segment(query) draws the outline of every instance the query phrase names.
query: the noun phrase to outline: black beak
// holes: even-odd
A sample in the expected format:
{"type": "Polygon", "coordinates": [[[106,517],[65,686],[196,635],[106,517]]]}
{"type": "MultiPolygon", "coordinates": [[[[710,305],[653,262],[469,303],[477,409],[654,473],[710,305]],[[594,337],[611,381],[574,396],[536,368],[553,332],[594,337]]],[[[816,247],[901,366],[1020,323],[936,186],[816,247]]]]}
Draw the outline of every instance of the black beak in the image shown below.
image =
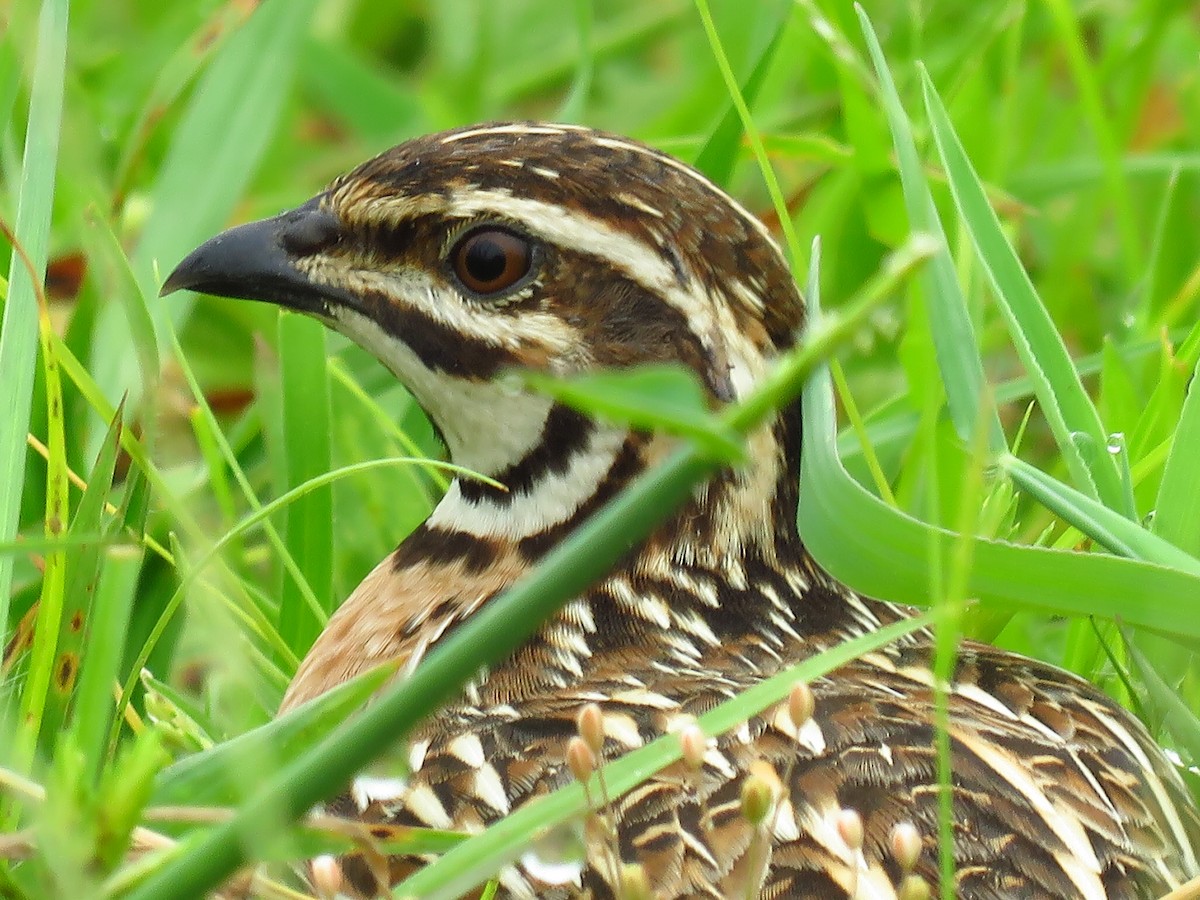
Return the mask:
{"type": "Polygon", "coordinates": [[[275,217],[235,227],[215,236],[188,255],[167,278],[160,292],[162,296],[184,289],[220,296],[268,302],[328,319],[333,307],[357,305],[349,293],[337,287],[315,283],[298,265],[303,259],[330,249],[343,240],[343,227],[334,214],[322,208],[317,198],[299,207],[275,217]]]}

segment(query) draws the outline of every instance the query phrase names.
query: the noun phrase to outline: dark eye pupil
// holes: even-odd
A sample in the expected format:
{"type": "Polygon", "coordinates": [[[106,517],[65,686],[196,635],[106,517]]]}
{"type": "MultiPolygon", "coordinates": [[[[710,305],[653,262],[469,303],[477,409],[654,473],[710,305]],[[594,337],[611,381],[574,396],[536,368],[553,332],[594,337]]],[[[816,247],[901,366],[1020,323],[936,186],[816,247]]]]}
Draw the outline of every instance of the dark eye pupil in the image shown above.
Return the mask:
{"type": "Polygon", "coordinates": [[[476,281],[484,283],[494,282],[503,275],[508,262],[504,248],[497,242],[489,239],[488,236],[480,236],[469,242],[464,262],[468,272],[476,281]]]}
{"type": "Polygon", "coordinates": [[[472,293],[480,295],[497,295],[515,285],[529,273],[533,262],[533,251],[528,238],[502,228],[485,227],[468,234],[458,241],[451,252],[450,261],[454,273],[463,288],[472,293]]]}

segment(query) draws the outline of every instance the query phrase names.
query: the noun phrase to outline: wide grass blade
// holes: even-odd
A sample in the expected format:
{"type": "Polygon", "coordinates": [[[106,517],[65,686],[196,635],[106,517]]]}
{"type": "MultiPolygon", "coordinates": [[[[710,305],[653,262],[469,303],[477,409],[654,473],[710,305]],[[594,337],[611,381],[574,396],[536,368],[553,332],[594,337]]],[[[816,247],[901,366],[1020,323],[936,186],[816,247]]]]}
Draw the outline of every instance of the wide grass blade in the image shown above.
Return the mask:
{"type": "Polygon", "coordinates": [[[1157,535],[1194,557],[1200,557],[1200,490],[1196,489],[1200,482],[1200,364],[1192,374],[1158,492],[1152,529],[1157,535]]]}
{"type": "MultiPolygon", "coordinates": [[[[282,469],[286,481],[282,493],[332,469],[331,450],[330,392],[327,374],[325,327],[314,319],[280,311],[278,320],[282,394],[282,469]]],[[[286,572],[280,585],[279,634],[297,656],[302,657],[324,626],[333,608],[333,495],[330,487],[323,487],[298,498],[286,510],[285,541],[289,556],[297,563],[303,586],[286,572]]]]}

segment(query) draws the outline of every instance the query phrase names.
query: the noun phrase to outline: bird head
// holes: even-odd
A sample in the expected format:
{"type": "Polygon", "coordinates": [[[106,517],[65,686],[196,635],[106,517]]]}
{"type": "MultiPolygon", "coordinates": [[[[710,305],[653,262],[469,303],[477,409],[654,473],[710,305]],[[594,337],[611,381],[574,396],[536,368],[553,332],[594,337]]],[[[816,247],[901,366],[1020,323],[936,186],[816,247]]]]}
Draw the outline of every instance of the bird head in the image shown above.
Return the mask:
{"type": "Polygon", "coordinates": [[[715,402],[732,401],[747,392],[775,355],[790,345],[803,317],[803,305],[779,251],[761,223],[695,170],[638,142],[574,126],[507,123],[466,128],[407,141],[360,166],[293,211],[225,231],[191,253],[166,280],[163,293],[181,289],[270,302],[315,316],[370,351],[408,387],[441,433],[455,462],[498,477],[529,454],[555,417],[550,399],[496,380],[507,369],[531,369],[560,377],[645,363],[681,363],[696,372],[715,402]]]}

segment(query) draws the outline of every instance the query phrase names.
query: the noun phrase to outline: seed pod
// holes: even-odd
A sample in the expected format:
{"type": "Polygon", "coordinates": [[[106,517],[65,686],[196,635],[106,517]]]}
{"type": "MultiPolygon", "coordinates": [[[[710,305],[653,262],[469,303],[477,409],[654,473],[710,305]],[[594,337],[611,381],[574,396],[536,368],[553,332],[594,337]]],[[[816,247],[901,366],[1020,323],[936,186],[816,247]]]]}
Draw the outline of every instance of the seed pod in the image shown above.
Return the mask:
{"type": "Polygon", "coordinates": [[[932,893],[931,888],[924,878],[915,874],[908,874],[903,879],[897,893],[897,900],[930,900],[932,893]]]}
{"type": "Polygon", "coordinates": [[[689,724],[679,733],[684,762],[692,769],[698,771],[702,768],[707,747],[707,738],[699,725],[689,724]]]}
{"type": "Polygon", "coordinates": [[[639,864],[624,864],[621,869],[619,895],[620,900],[653,900],[653,894],[648,877],[643,867],[639,864]]]}
{"type": "Polygon", "coordinates": [[[576,719],[577,729],[579,734],[587,744],[592,753],[598,756],[602,753],[604,741],[603,715],[599,706],[594,703],[588,703],[581,708],[576,719]]]}
{"type": "Polygon", "coordinates": [[[309,865],[311,883],[316,895],[324,900],[333,900],[340,892],[343,882],[343,874],[339,861],[331,855],[323,854],[312,859],[309,865]]]}
{"type": "Polygon", "coordinates": [[[756,827],[762,824],[770,813],[774,803],[774,792],[769,782],[759,775],[751,774],[746,777],[743,783],[741,795],[741,810],[744,818],[756,827]]]}
{"type": "Polygon", "coordinates": [[[574,777],[582,783],[586,783],[597,768],[597,758],[585,740],[579,736],[573,736],[568,743],[566,758],[569,767],[574,777]]]}
{"type": "Polygon", "coordinates": [[[891,848],[893,856],[903,872],[912,872],[919,858],[922,847],[921,837],[916,827],[910,822],[899,822],[893,828],[891,834],[891,848]]]}
{"type": "Polygon", "coordinates": [[[804,682],[797,682],[791,688],[788,699],[788,710],[790,718],[797,730],[803,727],[812,717],[815,707],[815,698],[809,685],[804,682]]]}

